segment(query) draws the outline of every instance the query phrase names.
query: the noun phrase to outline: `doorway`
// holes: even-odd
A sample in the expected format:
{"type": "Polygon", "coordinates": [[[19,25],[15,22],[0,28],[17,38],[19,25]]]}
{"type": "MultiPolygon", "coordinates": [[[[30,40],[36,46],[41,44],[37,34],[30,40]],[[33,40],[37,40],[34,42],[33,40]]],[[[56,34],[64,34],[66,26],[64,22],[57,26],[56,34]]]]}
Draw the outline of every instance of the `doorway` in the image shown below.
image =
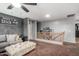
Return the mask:
{"type": "Polygon", "coordinates": [[[79,43],[79,23],[76,23],[75,26],[75,31],[76,43],[79,43]]]}

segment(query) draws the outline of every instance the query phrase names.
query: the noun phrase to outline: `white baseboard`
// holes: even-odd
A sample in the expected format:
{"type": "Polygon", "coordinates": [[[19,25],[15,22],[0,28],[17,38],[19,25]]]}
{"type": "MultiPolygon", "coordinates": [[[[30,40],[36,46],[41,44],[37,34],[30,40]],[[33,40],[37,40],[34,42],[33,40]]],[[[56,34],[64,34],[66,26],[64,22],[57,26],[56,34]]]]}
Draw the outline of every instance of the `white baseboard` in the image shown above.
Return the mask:
{"type": "Polygon", "coordinates": [[[39,41],[49,43],[61,45],[63,45],[63,42],[51,41],[43,39],[36,39],[34,40],[39,41]]]}

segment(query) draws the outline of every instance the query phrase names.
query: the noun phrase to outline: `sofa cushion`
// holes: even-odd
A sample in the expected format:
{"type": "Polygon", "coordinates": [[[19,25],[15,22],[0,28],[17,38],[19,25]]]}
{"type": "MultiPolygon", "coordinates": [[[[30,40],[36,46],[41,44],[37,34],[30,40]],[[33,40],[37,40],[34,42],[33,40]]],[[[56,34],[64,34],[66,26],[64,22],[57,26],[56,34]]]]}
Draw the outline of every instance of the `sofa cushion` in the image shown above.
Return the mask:
{"type": "Polygon", "coordinates": [[[7,35],[7,42],[14,42],[16,40],[16,36],[18,35],[15,34],[11,34],[7,35]]]}
{"type": "Polygon", "coordinates": [[[5,35],[0,35],[0,43],[6,41],[6,39],[5,35]]]}

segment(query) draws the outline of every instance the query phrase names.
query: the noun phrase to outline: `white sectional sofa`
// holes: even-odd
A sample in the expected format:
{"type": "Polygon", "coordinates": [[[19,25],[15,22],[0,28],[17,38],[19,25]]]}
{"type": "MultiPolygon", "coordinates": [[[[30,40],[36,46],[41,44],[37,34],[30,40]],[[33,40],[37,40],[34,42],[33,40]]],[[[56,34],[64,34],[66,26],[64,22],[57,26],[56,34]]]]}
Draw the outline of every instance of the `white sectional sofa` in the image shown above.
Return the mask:
{"type": "Polygon", "coordinates": [[[10,56],[21,56],[25,54],[34,49],[35,49],[36,45],[36,43],[27,41],[24,42],[20,43],[19,43],[6,47],[5,49],[8,53],[10,56]]]}
{"type": "Polygon", "coordinates": [[[22,42],[22,39],[18,37],[20,36],[16,34],[10,34],[6,35],[0,35],[0,52],[5,50],[3,49],[7,46],[21,42],[22,42]]]}

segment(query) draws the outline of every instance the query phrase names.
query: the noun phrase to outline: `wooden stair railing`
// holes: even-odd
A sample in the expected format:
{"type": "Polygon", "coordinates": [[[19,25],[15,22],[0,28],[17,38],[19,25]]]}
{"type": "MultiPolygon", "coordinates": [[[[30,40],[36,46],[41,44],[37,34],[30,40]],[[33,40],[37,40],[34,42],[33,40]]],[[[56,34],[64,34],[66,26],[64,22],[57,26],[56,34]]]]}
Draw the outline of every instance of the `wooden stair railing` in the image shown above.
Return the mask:
{"type": "Polygon", "coordinates": [[[64,31],[63,33],[59,33],[59,35],[57,34],[58,35],[54,37],[53,40],[57,40],[56,39],[63,41],[64,39],[64,31]]]}
{"type": "Polygon", "coordinates": [[[62,33],[60,34],[53,38],[55,39],[59,37],[65,33],[62,33]]]}
{"type": "Polygon", "coordinates": [[[51,40],[51,41],[54,40],[59,41],[63,41],[64,39],[64,32],[57,33],[47,32],[38,32],[38,36],[37,34],[38,38],[42,39],[51,40]]]}

